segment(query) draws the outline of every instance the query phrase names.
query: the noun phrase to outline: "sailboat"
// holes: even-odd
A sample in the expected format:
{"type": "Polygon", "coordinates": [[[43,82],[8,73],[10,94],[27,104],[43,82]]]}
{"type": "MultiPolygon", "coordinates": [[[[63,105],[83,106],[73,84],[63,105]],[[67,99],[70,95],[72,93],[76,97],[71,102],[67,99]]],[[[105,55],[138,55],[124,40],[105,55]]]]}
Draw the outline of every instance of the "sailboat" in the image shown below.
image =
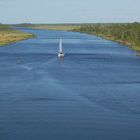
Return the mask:
{"type": "Polygon", "coordinates": [[[60,39],[59,48],[58,54],[58,58],[62,58],[66,55],[63,53],[63,50],[62,39],[60,39]]]}

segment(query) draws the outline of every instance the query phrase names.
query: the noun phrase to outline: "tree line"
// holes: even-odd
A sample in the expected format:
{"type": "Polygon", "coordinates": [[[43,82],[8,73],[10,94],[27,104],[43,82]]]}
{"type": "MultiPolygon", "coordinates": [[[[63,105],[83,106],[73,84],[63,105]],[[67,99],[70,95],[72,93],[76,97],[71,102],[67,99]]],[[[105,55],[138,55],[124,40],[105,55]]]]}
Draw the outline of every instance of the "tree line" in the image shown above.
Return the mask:
{"type": "Polygon", "coordinates": [[[104,38],[120,42],[130,46],[131,47],[136,50],[140,50],[140,23],[134,22],[136,23],[123,23],[101,24],[88,24],[82,25],[80,28],[73,30],[76,31],[87,33],[90,34],[94,34],[98,36],[104,37],[104,38]]]}

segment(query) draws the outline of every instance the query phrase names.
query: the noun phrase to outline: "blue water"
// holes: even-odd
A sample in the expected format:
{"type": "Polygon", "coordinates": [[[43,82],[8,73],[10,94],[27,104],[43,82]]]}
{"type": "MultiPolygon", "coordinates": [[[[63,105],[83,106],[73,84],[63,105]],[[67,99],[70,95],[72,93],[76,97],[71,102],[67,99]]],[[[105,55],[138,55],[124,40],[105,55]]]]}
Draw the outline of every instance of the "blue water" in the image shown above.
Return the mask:
{"type": "Polygon", "coordinates": [[[20,28],[20,30],[36,34],[37,38],[27,40],[0,48],[0,140],[140,140],[140,57],[138,57],[134,51],[128,49],[127,47],[114,42],[105,40],[95,36],[71,32],[59,31],[36,30],[20,28]],[[56,55],[58,50],[59,38],[63,38],[64,52],[67,54],[63,60],[59,60],[56,55]]]}

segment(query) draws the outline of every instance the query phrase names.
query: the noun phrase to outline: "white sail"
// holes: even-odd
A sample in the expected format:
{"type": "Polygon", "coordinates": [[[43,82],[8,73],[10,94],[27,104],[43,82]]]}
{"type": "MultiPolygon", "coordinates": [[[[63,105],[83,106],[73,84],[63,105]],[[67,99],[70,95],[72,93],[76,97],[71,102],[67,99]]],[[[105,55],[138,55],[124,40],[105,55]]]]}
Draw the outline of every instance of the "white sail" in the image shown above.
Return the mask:
{"type": "Polygon", "coordinates": [[[59,53],[63,53],[62,46],[62,39],[60,39],[59,52],[59,53]]]}
{"type": "Polygon", "coordinates": [[[63,58],[65,55],[63,52],[63,50],[62,39],[60,39],[59,47],[58,56],[59,58],[63,58]]]}

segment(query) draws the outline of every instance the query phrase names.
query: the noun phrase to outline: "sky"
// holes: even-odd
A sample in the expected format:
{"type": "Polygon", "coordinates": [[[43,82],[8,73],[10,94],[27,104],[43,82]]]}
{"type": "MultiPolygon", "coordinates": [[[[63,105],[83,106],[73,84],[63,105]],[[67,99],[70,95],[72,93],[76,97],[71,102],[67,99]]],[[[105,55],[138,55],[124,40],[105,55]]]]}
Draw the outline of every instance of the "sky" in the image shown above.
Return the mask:
{"type": "Polygon", "coordinates": [[[94,23],[125,22],[139,22],[140,20],[140,0],[0,0],[0,23],[5,23],[9,24],[18,23],[94,23]]]}

